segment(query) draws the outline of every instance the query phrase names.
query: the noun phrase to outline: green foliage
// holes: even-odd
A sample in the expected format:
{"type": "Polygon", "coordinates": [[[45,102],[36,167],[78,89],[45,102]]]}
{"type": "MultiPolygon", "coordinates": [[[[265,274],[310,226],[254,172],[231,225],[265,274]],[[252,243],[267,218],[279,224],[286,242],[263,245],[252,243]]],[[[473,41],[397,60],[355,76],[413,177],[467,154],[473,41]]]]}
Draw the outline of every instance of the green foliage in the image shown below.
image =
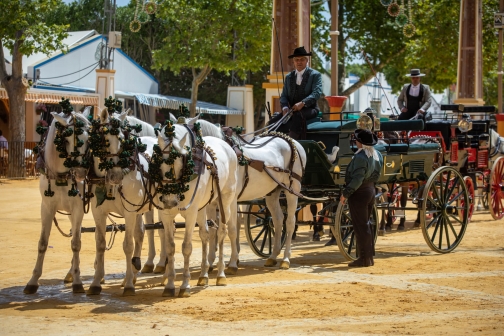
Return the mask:
{"type": "Polygon", "coordinates": [[[247,70],[258,70],[269,61],[271,29],[270,19],[271,13],[271,4],[260,0],[244,1],[234,1],[228,0],[212,1],[174,0],[160,4],[157,16],[164,20],[164,27],[168,32],[165,36],[162,46],[154,51],[155,67],[162,69],[169,69],[176,73],[185,68],[203,69],[207,66],[218,71],[228,72],[232,70],[237,70],[240,77],[244,78],[247,70]]]}
{"type": "Polygon", "coordinates": [[[61,41],[67,36],[66,29],[67,25],[51,24],[47,24],[43,18],[54,10],[62,1],[54,0],[25,0],[23,1],[0,1],[0,29],[1,43],[12,52],[16,43],[20,53],[27,56],[37,52],[49,54],[58,50],[63,50],[64,46],[61,41]]]}

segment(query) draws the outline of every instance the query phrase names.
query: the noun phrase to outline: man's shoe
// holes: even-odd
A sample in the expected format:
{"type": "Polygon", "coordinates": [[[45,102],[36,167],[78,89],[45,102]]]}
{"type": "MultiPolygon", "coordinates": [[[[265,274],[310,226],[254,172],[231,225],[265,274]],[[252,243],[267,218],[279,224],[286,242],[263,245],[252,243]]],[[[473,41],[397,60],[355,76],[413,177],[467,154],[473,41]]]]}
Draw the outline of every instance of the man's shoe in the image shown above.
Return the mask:
{"type": "Polygon", "coordinates": [[[330,246],[337,245],[337,242],[334,236],[331,236],[331,239],[324,245],[326,246],[330,246]]]}
{"type": "Polygon", "coordinates": [[[313,241],[320,241],[320,236],[318,232],[315,232],[313,235],[313,241]]]}
{"type": "Polygon", "coordinates": [[[349,262],[348,267],[369,267],[374,265],[374,262],[372,258],[364,258],[360,259],[360,258],[350,263],[349,262]]]}

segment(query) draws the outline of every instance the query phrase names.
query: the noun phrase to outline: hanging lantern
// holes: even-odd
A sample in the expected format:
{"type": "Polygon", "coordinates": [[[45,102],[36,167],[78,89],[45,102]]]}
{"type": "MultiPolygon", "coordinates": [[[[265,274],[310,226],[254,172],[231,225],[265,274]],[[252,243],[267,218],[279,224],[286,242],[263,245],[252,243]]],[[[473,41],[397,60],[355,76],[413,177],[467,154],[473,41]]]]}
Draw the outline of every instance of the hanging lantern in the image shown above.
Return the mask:
{"type": "Polygon", "coordinates": [[[416,31],[416,27],[411,23],[407,23],[403,28],[403,33],[406,37],[410,38],[414,35],[416,31]]]}
{"type": "Polygon", "coordinates": [[[396,3],[395,2],[389,5],[387,10],[389,15],[393,17],[396,17],[401,11],[400,6],[396,3]]]}

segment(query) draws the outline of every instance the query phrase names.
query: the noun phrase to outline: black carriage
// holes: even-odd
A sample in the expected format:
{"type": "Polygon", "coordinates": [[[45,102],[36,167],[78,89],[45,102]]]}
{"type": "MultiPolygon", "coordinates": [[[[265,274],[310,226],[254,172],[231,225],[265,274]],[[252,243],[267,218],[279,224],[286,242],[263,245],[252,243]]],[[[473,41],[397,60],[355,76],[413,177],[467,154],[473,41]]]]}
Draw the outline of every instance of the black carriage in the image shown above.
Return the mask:
{"type": "MultiPolygon", "coordinates": [[[[460,243],[463,237],[468,223],[470,200],[467,187],[459,170],[451,166],[436,166],[437,159],[441,152],[441,145],[437,142],[413,144],[408,135],[410,131],[421,131],[425,128],[423,120],[397,121],[385,121],[380,124],[375,117],[362,114],[358,120],[344,119],[340,121],[329,121],[315,120],[307,125],[307,140],[299,141],[307,153],[307,161],[302,183],[302,194],[312,198],[326,197],[322,210],[317,212],[315,207],[311,206],[312,214],[325,219],[323,224],[331,227],[340,251],[346,259],[353,260],[358,257],[350,213],[346,202],[339,201],[344,181],[346,167],[349,163],[356,149],[353,139],[353,133],[359,123],[373,124],[376,130],[384,131],[402,134],[393,142],[375,146],[384,156],[384,167],[379,184],[390,186],[388,194],[394,193],[393,187],[399,183],[407,183],[416,185],[417,191],[412,207],[400,207],[393,197],[383,197],[382,193],[377,193],[377,202],[370,219],[377,240],[379,225],[379,210],[386,216],[396,211],[413,210],[420,212],[420,224],[425,240],[431,249],[440,253],[446,253],[455,249],[460,243]],[[328,156],[335,145],[340,148],[333,162],[329,161],[328,156]]],[[[245,230],[250,247],[257,256],[267,257],[271,254],[274,231],[269,212],[263,200],[258,199],[253,202],[244,202],[245,230]]],[[[299,198],[299,209],[314,202],[299,198]]],[[[313,225],[314,221],[297,221],[297,225],[313,225]]]]}
{"type": "Polygon", "coordinates": [[[423,131],[411,132],[410,137],[426,141],[437,142],[441,144],[441,154],[437,160],[439,165],[449,166],[454,168],[462,174],[468,190],[471,203],[469,210],[469,220],[474,211],[483,208],[489,210],[494,219],[502,219],[504,215],[504,201],[503,197],[504,175],[504,154],[499,150],[501,140],[496,130],[495,116],[496,110],[494,106],[441,105],[441,109],[444,113],[427,122],[423,131]]]}

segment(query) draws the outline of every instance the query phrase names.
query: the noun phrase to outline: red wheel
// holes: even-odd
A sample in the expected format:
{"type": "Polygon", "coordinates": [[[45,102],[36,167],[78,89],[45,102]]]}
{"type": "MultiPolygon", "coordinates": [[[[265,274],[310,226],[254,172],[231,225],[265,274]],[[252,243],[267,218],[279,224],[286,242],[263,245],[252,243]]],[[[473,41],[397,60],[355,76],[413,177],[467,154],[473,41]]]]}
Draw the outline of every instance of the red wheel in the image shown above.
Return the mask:
{"type": "MultiPolygon", "coordinates": [[[[464,179],[465,185],[466,185],[469,197],[468,217],[468,221],[470,221],[472,217],[474,210],[475,190],[473,181],[471,177],[465,175],[464,179]]],[[[465,208],[464,200],[461,200],[461,207],[465,208]]],[[[463,212],[462,214],[462,218],[464,216],[463,212]]]]}
{"type": "Polygon", "coordinates": [[[489,187],[488,202],[491,214],[494,219],[502,219],[504,216],[504,157],[501,157],[495,161],[492,168],[489,181],[489,187]]]}

